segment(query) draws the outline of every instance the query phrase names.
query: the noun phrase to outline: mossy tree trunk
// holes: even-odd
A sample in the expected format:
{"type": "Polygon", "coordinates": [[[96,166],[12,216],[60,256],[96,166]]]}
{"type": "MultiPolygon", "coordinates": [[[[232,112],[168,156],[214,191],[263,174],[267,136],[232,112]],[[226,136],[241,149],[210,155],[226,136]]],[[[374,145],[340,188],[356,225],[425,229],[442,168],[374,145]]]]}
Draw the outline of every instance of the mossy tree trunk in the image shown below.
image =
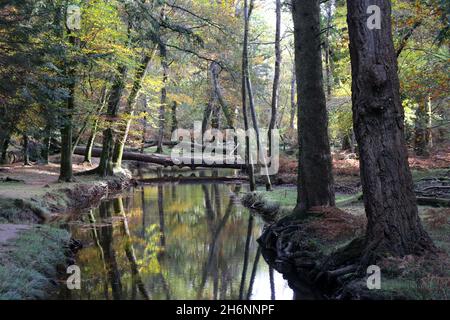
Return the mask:
{"type": "Polygon", "coordinates": [[[127,101],[127,107],[124,114],[126,118],[124,126],[120,130],[119,136],[116,142],[114,151],[113,160],[114,165],[115,169],[120,169],[122,165],[122,159],[125,146],[130,130],[132,122],[132,117],[134,116],[137,104],[138,99],[142,88],[143,82],[147,74],[147,70],[156,50],[156,48],[151,51],[152,52],[146,54],[142,60],[136,71],[131,91],[127,101]]]}
{"type": "Polygon", "coordinates": [[[120,103],[125,87],[128,70],[126,66],[122,65],[118,68],[118,73],[115,78],[114,83],[111,89],[111,93],[108,101],[108,105],[106,117],[106,123],[107,125],[103,132],[103,145],[102,152],[98,169],[98,173],[101,177],[105,177],[114,175],[113,155],[115,138],[116,135],[115,124],[117,120],[120,107],[120,103]]]}

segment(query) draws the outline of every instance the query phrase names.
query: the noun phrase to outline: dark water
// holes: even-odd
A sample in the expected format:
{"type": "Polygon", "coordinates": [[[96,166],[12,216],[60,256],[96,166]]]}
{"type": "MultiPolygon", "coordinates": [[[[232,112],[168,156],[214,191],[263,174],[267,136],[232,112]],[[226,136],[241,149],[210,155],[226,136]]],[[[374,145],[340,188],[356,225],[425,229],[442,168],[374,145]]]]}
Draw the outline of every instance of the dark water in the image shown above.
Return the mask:
{"type": "Polygon", "coordinates": [[[274,272],[272,283],[269,268],[261,256],[255,267],[258,246],[256,240],[261,234],[263,223],[258,217],[253,218],[240,204],[237,197],[247,187],[233,184],[158,184],[135,188],[112,200],[103,202],[99,208],[86,213],[76,222],[72,222],[69,226],[74,238],[81,240],[85,247],[77,254],[76,263],[81,269],[82,285],[79,291],[62,290],[60,299],[239,299],[240,295],[246,298],[251,289],[250,299],[293,299],[293,294],[280,274],[274,272]],[[244,285],[241,277],[246,268],[244,285]],[[251,286],[252,273],[255,278],[251,286]]]}

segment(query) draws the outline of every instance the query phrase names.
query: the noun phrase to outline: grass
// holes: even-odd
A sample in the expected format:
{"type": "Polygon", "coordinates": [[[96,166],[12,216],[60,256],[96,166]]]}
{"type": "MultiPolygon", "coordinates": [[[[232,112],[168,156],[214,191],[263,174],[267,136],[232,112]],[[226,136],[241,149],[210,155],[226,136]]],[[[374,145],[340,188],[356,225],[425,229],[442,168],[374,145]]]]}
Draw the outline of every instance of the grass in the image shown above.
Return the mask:
{"type": "Polygon", "coordinates": [[[24,231],[15,239],[10,241],[6,247],[0,253],[0,300],[15,300],[44,299],[55,285],[54,281],[57,277],[57,265],[65,265],[66,257],[66,249],[71,236],[66,231],[45,226],[34,226],[30,230],[24,231]]]}
{"type": "MultiPolygon", "coordinates": [[[[145,154],[156,154],[157,148],[156,146],[153,147],[145,148],[144,151],[145,154]]],[[[163,155],[171,155],[172,149],[165,147],[163,147],[163,155]]]]}
{"type": "MultiPolygon", "coordinates": [[[[266,191],[264,187],[260,187],[258,190],[263,196],[267,201],[272,202],[279,204],[282,209],[288,210],[292,210],[295,208],[297,201],[297,189],[293,187],[278,187],[271,191],[266,191]]],[[[353,195],[348,195],[336,194],[336,200],[337,206],[345,205],[349,204],[353,202],[358,202],[361,194],[353,195]]]]}

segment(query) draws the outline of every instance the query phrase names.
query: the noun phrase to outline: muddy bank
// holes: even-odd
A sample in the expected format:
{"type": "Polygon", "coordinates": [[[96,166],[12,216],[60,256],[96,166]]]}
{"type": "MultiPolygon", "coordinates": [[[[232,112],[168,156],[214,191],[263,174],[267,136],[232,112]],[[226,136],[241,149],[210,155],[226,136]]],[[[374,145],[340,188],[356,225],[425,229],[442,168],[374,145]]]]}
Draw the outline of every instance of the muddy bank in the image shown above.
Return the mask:
{"type": "Polygon", "coordinates": [[[131,177],[127,172],[112,178],[101,180],[94,176],[79,177],[75,183],[48,184],[37,189],[33,186],[28,185],[24,183],[2,183],[0,187],[11,189],[7,194],[0,192],[0,223],[23,223],[28,224],[48,222],[59,215],[92,207],[97,205],[101,199],[106,197],[112,194],[120,192],[129,187],[131,181],[131,177]],[[20,189],[20,193],[14,194],[13,189],[20,189]]]}
{"type": "Polygon", "coordinates": [[[45,224],[70,213],[97,206],[102,199],[122,191],[131,185],[131,175],[125,172],[113,178],[100,180],[95,176],[77,177],[77,183],[50,183],[43,186],[15,179],[11,181],[0,183],[0,239],[4,239],[0,245],[0,299],[44,299],[49,297],[58,286],[57,279],[64,274],[67,266],[74,262],[72,258],[74,247],[74,243],[67,231],[45,225],[45,224]]]}
{"type": "Polygon", "coordinates": [[[263,256],[269,265],[282,274],[296,293],[298,299],[372,300],[399,299],[411,300],[446,299],[450,296],[450,239],[448,235],[450,231],[450,209],[432,209],[428,207],[418,207],[425,227],[440,250],[438,257],[422,257],[408,256],[400,258],[387,257],[378,263],[382,273],[381,290],[368,290],[367,285],[367,272],[359,267],[360,252],[364,242],[366,220],[362,203],[354,203],[352,207],[358,207],[357,212],[346,205],[340,208],[318,208],[305,219],[300,219],[287,215],[277,202],[260,196],[256,198],[248,195],[242,199],[244,204],[256,214],[262,215],[269,224],[258,241],[262,249],[263,256]],[[277,209],[275,214],[271,208],[277,209]]]}

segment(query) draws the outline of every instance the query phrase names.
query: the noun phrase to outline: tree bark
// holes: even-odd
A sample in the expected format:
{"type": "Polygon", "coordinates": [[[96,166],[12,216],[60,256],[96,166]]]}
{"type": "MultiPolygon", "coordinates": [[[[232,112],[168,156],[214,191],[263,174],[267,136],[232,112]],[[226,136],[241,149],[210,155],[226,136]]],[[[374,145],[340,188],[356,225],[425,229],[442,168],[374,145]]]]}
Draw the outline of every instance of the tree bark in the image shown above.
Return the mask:
{"type": "Polygon", "coordinates": [[[29,166],[31,165],[29,157],[29,138],[27,134],[25,134],[27,133],[23,134],[23,153],[24,161],[23,159],[24,166],[29,166]]]}
{"type": "Polygon", "coordinates": [[[275,45],[275,62],[274,77],[272,94],[271,111],[271,117],[269,126],[268,137],[269,155],[272,156],[272,132],[275,128],[277,123],[277,115],[279,107],[281,66],[282,61],[281,42],[281,0],[276,0],[276,22],[275,45]]]}
{"type": "MultiPolygon", "coordinates": [[[[61,129],[61,154],[60,173],[59,180],[65,182],[72,182],[73,180],[72,152],[73,140],[73,114],[75,107],[75,92],[77,83],[75,65],[70,66],[67,74],[70,82],[68,89],[69,89],[69,96],[67,100],[67,105],[66,112],[64,115],[64,121],[63,126],[61,129]]],[[[70,36],[70,42],[74,47],[79,46],[79,39],[74,36],[70,36]]]]}
{"type": "Polygon", "coordinates": [[[426,101],[421,101],[418,106],[418,108],[416,111],[416,115],[414,133],[414,147],[416,155],[425,157],[429,156],[429,152],[428,148],[429,144],[429,132],[428,134],[429,128],[428,129],[429,121],[429,114],[426,101]]]}
{"type": "Polygon", "coordinates": [[[404,114],[399,93],[400,89],[396,53],[393,44],[391,26],[391,2],[387,0],[362,0],[360,1],[347,1],[353,83],[352,88],[353,112],[356,138],[359,146],[361,167],[361,176],[366,214],[368,219],[365,247],[361,263],[363,265],[373,264],[386,255],[403,256],[410,254],[420,254],[435,249],[432,241],[422,226],[418,213],[416,198],[414,192],[412,176],[408,164],[408,155],[404,133],[404,114]],[[381,10],[381,30],[367,28],[367,9],[369,5],[377,5],[381,10]]]}
{"type": "Polygon", "coordinates": [[[295,115],[297,111],[296,92],[296,73],[295,71],[296,67],[294,62],[294,64],[292,73],[291,86],[291,91],[290,98],[291,104],[290,123],[290,129],[294,130],[295,126],[295,115]]]}
{"type": "Polygon", "coordinates": [[[0,139],[1,143],[0,146],[1,150],[0,159],[0,164],[7,164],[8,160],[7,158],[8,158],[7,152],[10,142],[10,137],[8,136],[4,138],[2,142],[0,139]]]}
{"type": "Polygon", "coordinates": [[[122,65],[118,68],[118,73],[115,78],[108,101],[108,105],[106,118],[107,126],[103,132],[103,148],[99,166],[98,169],[98,173],[101,177],[105,177],[114,175],[113,153],[114,149],[115,133],[114,124],[117,120],[121,100],[125,86],[128,70],[126,66],[122,65]]]}
{"type": "MultiPolygon", "coordinates": [[[[244,0],[244,35],[243,48],[242,71],[242,82],[241,86],[242,102],[244,123],[244,127],[247,133],[249,129],[248,111],[247,108],[247,93],[248,59],[248,47],[249,25],[249,21],[252,9],[253,9],[253,0],[250,0],[250,9],[249,6],[248,0],[244,0]]],[[[250,136],[246,135],[246,153],[245,160],[249,177],[250,183],[250,187],[251,191],[256,191],[256,184],[254,174],[254,170],[253,159],[251,159],[250,146],[250,142],[249,137],[250,136]]]]}
{"type": "Polygon", "coordinates": [[[326,74],[326,78],[327,94],[328,98],[330,98],[332,94],[332,82],[331,59],[331,54],[330,37],[330,33],[332,25],[332,21],[333,15],[332,16],[333,8],[333,0],[328,0],[328,2],[326,8],[326,14],[327,22],[326,26],[325,47],[325,52],[326,74]]]}
{"type": "Polygon", "coordinates": [[[163,151],[163,144],[165,129],[165,113],[167,102],[167,95],[168,73],[169,67],[167,61],[167,49],[164,44],[160,44],[159,46],[161,61],[163,72],[163,86],[161,90],[161,98],[159,110],[159,124],[158,143],[156,152],[161,154],[163,151]]]}
{"type": "Polygon", "coordinates": [[[44,132],[43,147],[41,154],[43,164],[48,164],[49,162],[49,157],[51,141],[52,132],[52,128],[50,122],[47,122],[44,132]]]}
{"type": "Polygon", "coordinates": [[[136,71],[132,89],[128,98],[127,105],[124,115],[129,118],[125,120],[125,124],[122,129],[117,140],[116,140],[113,157],[114,168],[119,170],[122,166],[122,158],[125,145],[128,137],[137,103],[138,97],[141,90],[143,81],[147,74],[147,70],[152,59],[155,51],[154,49],[152,53],[145,55],[136,71]]]}
{"type": "Polygon", "coordinates": [[[323,86],[322,55],[321,56],[320,0],[305,1],[301,0],[293,0],[293,11],[297,83],[298,111],[299,155],[298,190],[297,206],[295,210],[295,214],[305,214],[311,207],[328,206],[335,206],[334,184],[332,172],[332,162],[328,132],[328,119],[325,94],[323,86]]]}
{"type": "Polygon", "coordinates": [[[172,133],[178,129],[178,122],[177,115],[178,103],[175,101],[173,101],[171,109],[171,114],[172,118],[171,125],[171,131],[172,133]]]}

